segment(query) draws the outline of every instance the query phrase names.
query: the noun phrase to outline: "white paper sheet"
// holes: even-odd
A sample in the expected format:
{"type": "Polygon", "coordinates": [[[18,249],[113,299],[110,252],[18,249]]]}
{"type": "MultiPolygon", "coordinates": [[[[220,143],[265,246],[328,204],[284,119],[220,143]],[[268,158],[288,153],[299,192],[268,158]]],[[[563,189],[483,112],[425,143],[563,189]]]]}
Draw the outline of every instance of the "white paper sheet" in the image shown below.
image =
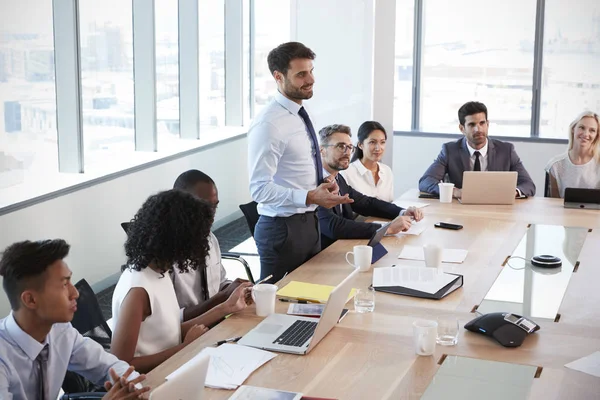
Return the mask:
{"type": "Polygon", "coordinates": [[[410,207],[422,208],[426,207],[430,205],[430,203],[421,202],[415,201],[409,201],[401,199],[395,199],[393,203],[398,206],[402,208],[406,209],[410,207]]]}
{"type": "MultiPolygon", "coordinates": [[[[442,262],[449,263],[462,263],[466,259],[468,252],[467,250],[459,249],[442,249],[442,262]]],[[[424,261],[424,252],[423,247],[417,246],[405,245],[402,250],[398,258],[404,259],[424,261]]]]}
{"type": "MultiPolygon", "coordinates": [[[[227,389],[235,389],[245,381],[251,373],[276,356],[275,353],[240,345],[226,343],[216,348],[212,347],[203,349],[195,358],[203,354],[210,354],[210,362],[205,385],[207,387],[227,389]]],[[[167,380],[177,376],[179,372],[183,371],[189,363],[189,361],[166,377],[167,380]]]]}
{"type": "Polygon", "coordinates": [[[433,294],[454,280],[456,276],[443,273],[436,268],[416,267],[407,267],[400,266],[396,267],[390,267],[374,268],[373,273],[373,287],[400,286],[428,293],[433,294]]]}
{"type": "Polygon", "coordinates": [[[597,351],[587,356],[582,358],[581,358],[565,365],[565,367],[582,372],[598,377],[600,377],[600,351],[597,351]]]}

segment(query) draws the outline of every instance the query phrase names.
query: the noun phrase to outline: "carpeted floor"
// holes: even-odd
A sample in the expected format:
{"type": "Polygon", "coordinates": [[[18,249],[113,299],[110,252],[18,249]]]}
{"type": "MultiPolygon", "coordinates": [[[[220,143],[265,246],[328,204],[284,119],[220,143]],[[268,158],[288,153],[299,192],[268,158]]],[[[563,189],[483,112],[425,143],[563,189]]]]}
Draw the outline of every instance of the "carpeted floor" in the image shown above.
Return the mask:
{"type": "MultiPolygon", "coordinates": [[[[213,232],[218,239],[221,251],[225,252],[243,242],[251,236],[246,220],[242,217],[218,229],[213,232]]],[[[112,316],[112,297],[114,286],[112,286],[96,294],[104,316],[108,321],[112,316]]]]}

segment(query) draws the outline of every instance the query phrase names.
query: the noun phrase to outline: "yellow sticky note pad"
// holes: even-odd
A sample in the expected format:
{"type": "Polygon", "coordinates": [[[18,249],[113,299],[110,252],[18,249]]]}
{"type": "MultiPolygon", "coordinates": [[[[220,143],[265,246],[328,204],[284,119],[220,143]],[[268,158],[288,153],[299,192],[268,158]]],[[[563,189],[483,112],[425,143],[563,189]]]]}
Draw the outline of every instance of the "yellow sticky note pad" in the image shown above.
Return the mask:
{"type": "MultiPolygon", "coordinates": [[[[335,287],[327,285],[314,284],[296,281],[292,281],[277,292],[277,295],[284,298],[309,301],[311,302],[326,303],[330,294],[335,287]]],[[[356,289],[352,289],[348,298],[348,300],[355,296],[356,289]]]]}

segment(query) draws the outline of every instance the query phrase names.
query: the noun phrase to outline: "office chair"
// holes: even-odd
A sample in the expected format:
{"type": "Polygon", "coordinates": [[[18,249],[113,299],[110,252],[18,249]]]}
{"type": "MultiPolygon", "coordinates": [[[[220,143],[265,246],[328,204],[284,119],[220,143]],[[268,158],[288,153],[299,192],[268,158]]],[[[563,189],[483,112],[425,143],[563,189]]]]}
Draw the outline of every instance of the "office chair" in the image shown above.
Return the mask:
{"type": "Polygon", "coordinates": [[[239,205],[240,210],[242,211],[245,217],[252,236],[254,238],[255,227],[259,219],[259,215],[257,209],[257,202],[251,201],[250,203],[244,204],[239,205]]]}
{"type": "Polygon", "coordinates": [[[552,197],[551,193],[550,192],[550,175],[546,170],[545,175],[544,196],[545,197],[552,197]]]}

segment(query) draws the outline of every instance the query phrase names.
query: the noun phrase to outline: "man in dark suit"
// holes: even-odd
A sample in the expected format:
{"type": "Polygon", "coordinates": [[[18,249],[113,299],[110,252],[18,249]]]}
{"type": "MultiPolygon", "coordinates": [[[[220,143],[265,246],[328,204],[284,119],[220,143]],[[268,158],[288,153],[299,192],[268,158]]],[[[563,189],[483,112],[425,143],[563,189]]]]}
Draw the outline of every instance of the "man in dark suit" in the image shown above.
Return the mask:
{"type": "Polygon", "coordinates": [[[393,204],[370,196],[366,196],[350,187],[345,180],[338,172],[349,167],[350,157],[354,149],[351,139],[351,132],[349,127],[344,125],[329,125],[319,131],[320,149],[323,167],[323,175],[336,180],[339,188],[339,195],[343,196],[347,194],[355,202],[348,204],[344,204],[330,208],[318,207],[317,212],[321,234],[321,248],[324,249],[338,239],[369,239],[381,225],[374,223],[354,221],[354,213],[393,220],[386,232],[393,234],[408,230],[411,225],[411,217],[418,221],[424,216],[419,208],[411,207],[403,209],[393,204]]]}
{"type": "Polygon", "coordinates": [[[448,181],[455,184],[454,197],[461,198],[463,171],[514,171],[518,173],[517,185],[515,193],[515,197],[534,196],[536,190],[535,185],[522,163],[515,150],[513,144],[494,139],[488,138],[489,122],[487,118],[487,108],[482,102],[468,102],[458,110],[459,128],[464,137],[454,142],[445,143],[438,157],[419,180],[419,187],[420,191],[439,195],[438,183],[448,176],[448,181]]]}

